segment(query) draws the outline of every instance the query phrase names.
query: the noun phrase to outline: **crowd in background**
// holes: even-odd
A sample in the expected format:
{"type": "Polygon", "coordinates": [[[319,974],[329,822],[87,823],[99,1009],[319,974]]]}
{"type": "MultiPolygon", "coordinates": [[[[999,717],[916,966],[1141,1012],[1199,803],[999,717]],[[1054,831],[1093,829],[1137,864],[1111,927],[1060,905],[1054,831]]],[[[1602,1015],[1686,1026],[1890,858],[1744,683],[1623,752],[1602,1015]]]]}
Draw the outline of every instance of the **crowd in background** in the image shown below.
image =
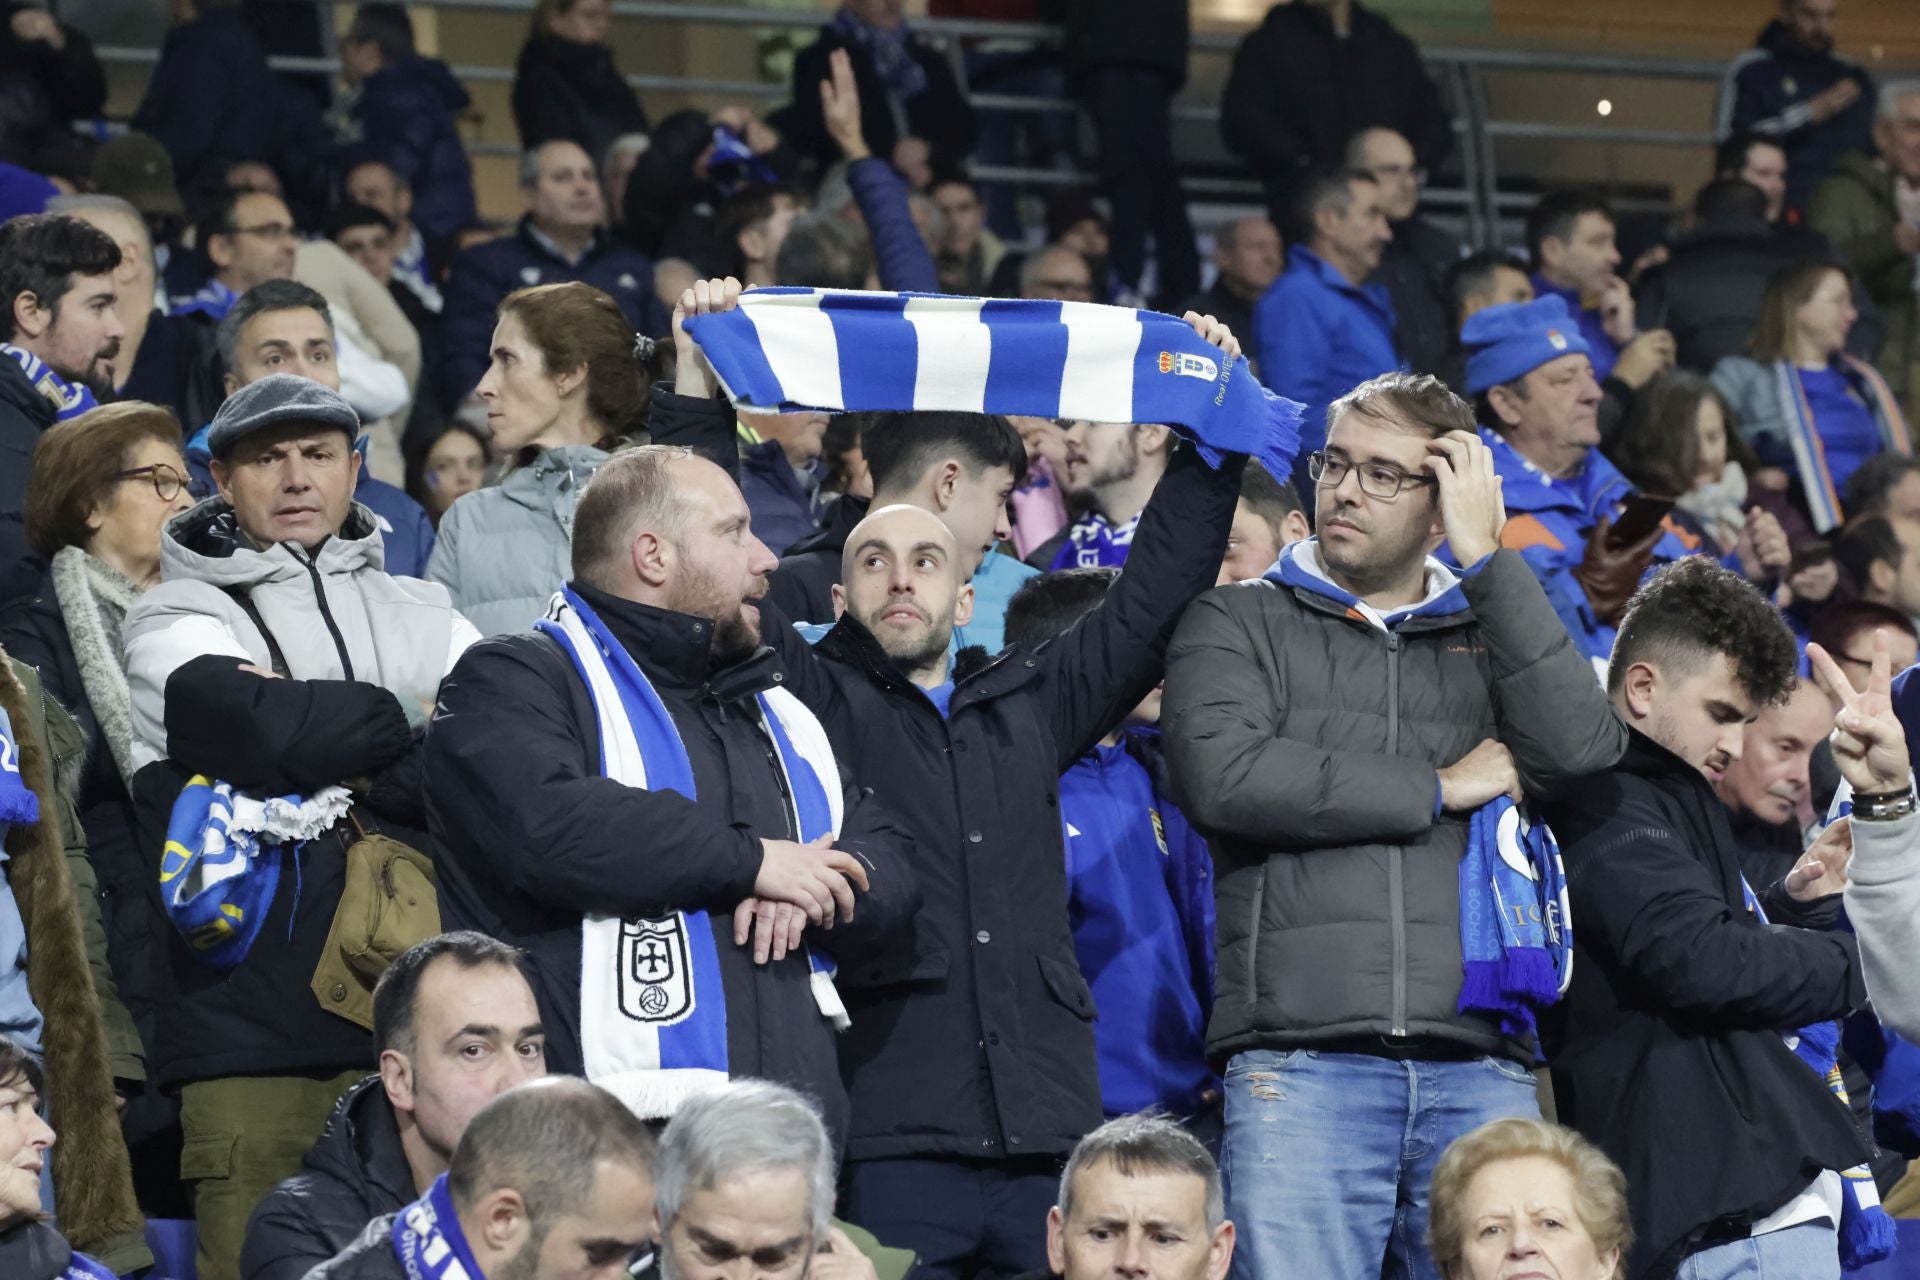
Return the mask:
{"type": "Polygon", "coordinates": [[[608,0],[538,0],[513,78],[521,215],[507,228],[482,220],[460,123],[469,95],[391,0],[362,2],[339,37],[340,85],[278,73],[253,0],[172,0],[172,28],[128,129],[97,130],[107,84],[85,32],[13,0],[0,39],[0,832],[0,1273],[266,1280],[442,1277],[727,1276],[1373,1276],[1835,1276],[1883,1257],[1920,1201],[1920,1058],[1909,1044],[1916,837],[1906,746],[1920,711],[1920,474],[1907,419],[1920,400],[1920,79],[1877,80],[1834,46],[1835,0],[1784,0],[1720,85],[1712,168],[1670,223],[1622,217],[1600,190],[1540,193],[1515,245],[1464,246],[1424,197],[1455,139],[1447,102],[1408,36],[1356,0],[1277,3],[1238,46],[1220,103],[1220,135],[1267,205],[1196,234],[1172,127],[1192,40],[1187,0],[933,0],[935,15],[1061,23],[1058,46],[943,45],[886,0],[844,0],[793,59],[790,102],[651,114],[614,60],[608,0]],[[923,346],[901,403],[844,334],[833,404],[749,400],[785,321],[753,286],[989,298],[977,318],[1072,326],[1085,303],[1184,316],[1158,371],[1231,383],[1237,368],[1301,411],[1276,452],[1209,421],[1102,421],[1068,385],[996,415],[956,391],[968,345],[923,346]],[[973,168],[1072,165],[1083,151],[1099,182],[1036,197],[973,168]],[[981,110],[972,92],[1072,97],[1091,124],[981,110]]]}

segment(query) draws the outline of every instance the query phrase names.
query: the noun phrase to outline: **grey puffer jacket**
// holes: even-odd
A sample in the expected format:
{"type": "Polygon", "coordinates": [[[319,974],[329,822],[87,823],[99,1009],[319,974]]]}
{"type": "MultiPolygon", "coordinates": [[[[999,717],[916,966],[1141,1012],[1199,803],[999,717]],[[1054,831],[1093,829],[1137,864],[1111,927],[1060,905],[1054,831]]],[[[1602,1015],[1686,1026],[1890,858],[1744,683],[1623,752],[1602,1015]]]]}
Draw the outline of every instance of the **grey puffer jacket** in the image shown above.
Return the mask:
{"type": "Polygon", "coordinates": [[[1527,792],[1537,796],[1574,777],[1610,767],[1625,749],[1626,731],[1520,555],[1501,549],[1458,582],[1438,561],[1429,560],[1429,599],[1385,627],[1324,577],[1315,541],[1290,547],[1268,579],[1211,590],[1189,607],[1170,649],[1162,721],[1177,803],[1211,840],[1217,871],[1218,994],[1208,1036],[1210,1054],[1221,1062],[1243,1050],[1387,1036],[1437,1040],[1531,1064],[1531,1046],[1498,1034],[1490,1021],[1455,1013],[1462,980],[1457,872],[1469,833],[1466,815],[1438,815],[1438,772],[1490,737],[1509,747],[1527,792]]]}
{"type": "Polygon", "coordinates": [[[545,449],[529,464],[509,473],[500,485],[461,496],[443,516],[427,569],[427,577],[448,587],[455,605],[485,637],[528,631],[545,613],[552,597],[571,575],[571,531],[579,493],[610,454],[594,446],[576,445],[545,449]]]}
{"type": "Polygon", "coordinates": [[[212,497],[170,521],[161,535],[161,583],[141,596],[127,615],[123,630],[136,736],[135,753],[141,767],[167,754],[166,698],[169,676],[190,660],[210,654],[226,654],[265,669],[273,660],[266,640],[233,593],[245,592],[281,650],[294,680],[346,680],[378,685],[394,695],[412,728],[419,730],[444,675],[476,635],[439,585],[387,574],[376,519],[364,505],[354,502],[340,532],[310,554],[289,543],[256,550],[237,532],[229,504],[212,497]]]}

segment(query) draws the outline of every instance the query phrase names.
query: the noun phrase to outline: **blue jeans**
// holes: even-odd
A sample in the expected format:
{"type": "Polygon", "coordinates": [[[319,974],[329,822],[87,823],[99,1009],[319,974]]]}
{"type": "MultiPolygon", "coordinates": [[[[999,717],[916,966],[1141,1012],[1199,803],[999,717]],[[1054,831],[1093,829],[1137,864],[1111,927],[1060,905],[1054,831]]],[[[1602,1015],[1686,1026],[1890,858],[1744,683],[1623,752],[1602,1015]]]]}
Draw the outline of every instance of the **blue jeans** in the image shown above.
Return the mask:
{"type": "Polygon", "coordinates": [[[1495,1118],[1539,1115],[1534,1075],[1517,1063],[1493,1057],[1464,1061],[1398,1061],[1380,1057],[1299,1050],[1255,1050],[1233,1056],[1225,1076],[1225,1131],[1222,1162],[1229,1214],[1239,1231],[1231,1272],[1235,1280],[1278,1280],[1283,1277],[1405,1277],[1409,1280],[1442,1280],[1427,1251],[1428,1196],[1433,1167],[1450,1141],[1495,1118]]]}
{"type": "Polygon", "coordinates": [[[1806,1223],[1760,1236],[1712,1247],[1690,1255],[1680,1267],[1674,1280],[1839,1280],[1841,1272],[1835,1226],[1824,1222],[1806,1223]]]}

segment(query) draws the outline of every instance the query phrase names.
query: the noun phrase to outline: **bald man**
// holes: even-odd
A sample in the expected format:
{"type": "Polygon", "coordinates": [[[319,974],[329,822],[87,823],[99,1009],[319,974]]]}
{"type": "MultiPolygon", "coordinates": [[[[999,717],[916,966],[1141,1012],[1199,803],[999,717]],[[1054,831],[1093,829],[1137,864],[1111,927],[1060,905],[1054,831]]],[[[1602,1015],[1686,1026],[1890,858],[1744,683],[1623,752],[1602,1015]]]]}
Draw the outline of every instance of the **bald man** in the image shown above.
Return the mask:
{"type": "Polygon", "coordinates": [[[1217,272],[1213,284],[1191,297],[1178,310],[1213,316],[1235,332],[1244,335],[1251,334],[1253,307],[1279,274],[1284,264],[1282,239],[1274,223],[1261,215],[1232,220],[1216,233],[1213,260],[1217,272]]]}
{"type": "Polygon", "coordinates": [[[143,217],[131,203],[110,195],[62,196],[49,203],[48,212],[66,214],[87,222],[110,236],[121,250],[121,263],[115,274],[118,312],[124,331],[118,355],[110,362],[114,387],[119,398],[161,404],[171,409],[190,427],[210,419],[224,396],[217,377],[211,332],[186,317],[170,317],[156,302],[156,268],[151,237],[143,217]]]}
{"type": "Polygon", "coordinates": [[[785,621],[761,623],[760,605],[776,558],[754,534],[746,501],[724,470],[681,449],[655,445],[617,453],[583,490],[575,515],[563,617],[584,628],[496,637],[465,654],[442,686],[424,756],[443,917],[448,928],[471,928],[523,949],[546,1031],[549,1069],[594,1078],[647,1118],[665,1118],[694,1087],[717,1073],[777,1080],[819,1101],[829,1129],[844,1142],[849,1115],[830,1008],[808,960],[834,958],[851,974],[868,952],[911,951],[902,934],[916,904],[903,833],[871,798],[846,785],[814,719],[778,692],[794,681],[765,633],[794,634],[785,621]],[[805,775],[842,795],[838,832],[808,838],[805,775]],[[616,715],[630,724],[646,781],[614,776],[626,754],[604,742],[616,715]],[[579,655],[601,652],[624,693],[613,708],[579,655]],[[590,917],[620,917],[619,944],[598,945],[590,917]],[[707,1050],[672,1029],[704,1022],[707,1050]],[[649,1027],[659,1040],[650,1055],[632,1044],[649,1027]],[[655,707],[669,726],[630,708],[655,707]]]}
{"type": "Polygon", "coordinates": [[[1096,301],[1096,286],[1087,258],[1077,251],[1062,245],[1050,245],[1034,253],[1022,265],[1020,273],[1021,298],[1025,299],[1082,302],[1096,301]]]}
{"type": "Polygon", "coordinates": [[[1463,254],[1459,242],[1417,213],[1426,177],[1408,140],[1392,128],[1377,127],[1360,130],[1349,142],[1346,159],[1348,168],[1373,175],[1393,234],[1373,279],[1389,289],[1396,316],[1395,345],[1415,372],[1437,372],[1453,338],[1452,309],[1446,290],[1447,273],[1463,254]]]}
{"type": "MultiPolygon", "coordinates": [[[[910,944],[883,958],[842,968],[840,984],[853,1020],[838,1042],[852,1103],[843,1213],[890,1244],[915,1250],[928,1277],[1039,1271],[1046,1267],[1045,1225],[1063,1157],[1102,1119],[1089,989],[1077,966],[1068,917],[1059,775],[1121,723],[1159,680],[1171,631],[1189,601],[1214,583],[1235,509],[1243,458],[1214,471],[1184,446],[1172,459],[1139,520],[1124,573],[1094,611],[1046,646],[949,652],[953,631],[972,611],[971,556],[942,520],[922,508],[889,505],[871,513],[848,534],[833,628],[813,650],[768,607],[762,635],[784,662],[787,687],[819,717],[859,786],[907,827],[921,903],[910,944]]],[[[1218,324],[1195,323],[1200,334],[1237,356],[1240,344],[1218,324]]]]}

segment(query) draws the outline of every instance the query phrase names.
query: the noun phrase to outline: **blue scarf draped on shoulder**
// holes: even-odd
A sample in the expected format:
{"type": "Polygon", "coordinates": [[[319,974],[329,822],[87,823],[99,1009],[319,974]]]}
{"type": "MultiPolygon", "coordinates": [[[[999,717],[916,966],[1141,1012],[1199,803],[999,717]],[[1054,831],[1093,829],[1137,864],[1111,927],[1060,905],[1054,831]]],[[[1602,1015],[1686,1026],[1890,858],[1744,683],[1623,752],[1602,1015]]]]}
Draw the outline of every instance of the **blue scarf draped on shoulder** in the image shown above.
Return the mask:
{"type": "Polygon", "coordinates": [[[408,1280],[486,1280],[464,1235],[452,1202],[446,1172],[439,1175],[423,1195],[394,1215],[390,1231],[390,1245],[408,1280]]]}
{"type": "Polygon", "coordinates": [[[1300,441],[1301,406],[1260,386],[1243,355],[1230,361],[1181,319],[1148,311],[1090,303],[966,298],[941,295],[780,287],[747,290],[733,311],[691,317],[686,323],[736,405],[751,412],[945,411],[1074,419],[1093,422],[1166,424],[1195,443],[1210,465],[1219,466],[1227,453],[1259,459],[1272,475],[1289,476],[1300,441]]]}
{"type": "Polygon", "coordinates": [[[18,363],[35,389],[55,406],[57,421],[66,421],[98,407],[98,401],[93,392],[84,385],[70,382],[53,371],[42,359],[12,344],[0,343],[0,353],[18,363]]]}

